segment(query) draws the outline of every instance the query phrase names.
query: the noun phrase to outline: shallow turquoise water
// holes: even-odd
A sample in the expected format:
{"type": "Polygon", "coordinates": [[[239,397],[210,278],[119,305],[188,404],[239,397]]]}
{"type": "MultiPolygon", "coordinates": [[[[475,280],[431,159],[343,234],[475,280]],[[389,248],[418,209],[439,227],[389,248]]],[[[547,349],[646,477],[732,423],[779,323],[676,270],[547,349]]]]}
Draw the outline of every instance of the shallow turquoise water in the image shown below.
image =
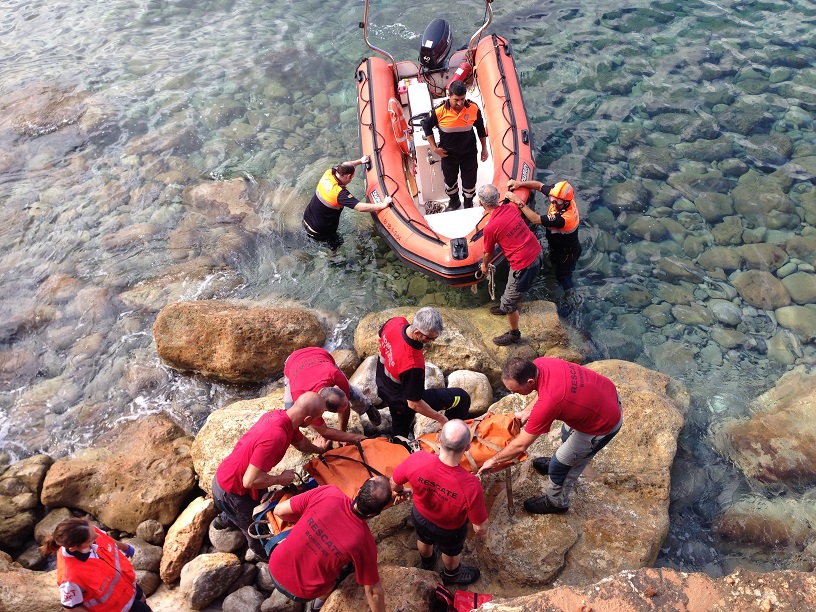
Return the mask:
{"type": "MultiPolygon", "coordinates": [[[[325,310],[336,325],[332,346],[349,344],[356,320],[371,310],[406,304],[484,305],[488,296],[444,287],[402,267],[384,247],[365,215],[346,215],[341,226],[347,242],[336,256],[304,240],[297,230],[300,213],[324,167],[358,155],[353,69],[367,53],[356,23],[362,19],[363,2],[0,2],[0,355],[0,448],[14,458],[41,451],[59,455],[86,445],[121,418],[166,409],[193,431],[213,408],[254,393],[178,376],[159,365],[150,330],[159,306],[174,299],[245,298],[273,304],[292,299],[325,310]],[[242,177],[257,189],[256,222],[188,205],[184,188],[214,179],[242,177]]],[[[791,365],[767,356],[777,321],[762,309],[741,308],[746,342],[728,349],[711,340],[714,323],[673,321],[662,326],[642,313],[648,304],[671,304],[664,291],[683,285],[703,305],[727,278],[677,279],[660,270],[665,257],[692,261],[714,244],[773,243],[813,234],[813,167],[816,102],[816,9],[810,2],[496,2],[492,29],[511,38],[536,138],[540,179],[568,178],[576,187],[583,218],[584,255],[576,277],[585,305],[574,322],[592,358],[625,358],[671,374],[686,382],[695,402],[681,441],[676,478],[703,482],[700,500],[674,499],[672,532],[660,563],[718,573],[743,556],[712,540],[707,527],[720,510],[748,491],[748,486],[710,446],[709,429],[726,416],[744,416],[751,400],[791,365]],[[698,191],[732,194],[750,174],[785,197],[785,216],[725,215],[745,219],[742,235],[726,234],[723,218],[704,219],[693,202],[698,191]],[[631,222],[642,213],[661,222],[665,235],[644,234],[631,222]]],[[[420,32],[433,15],[450,20],[458,47],[481,22],[482,4],[469,0],[442,12],[406,10],[403,3],[377,2],[370,36],[398,57],[415,58],[420,32]]],[[[792,335],[789,353],[798,365],[816,363],[814,344],[792,335]]],[[[543,274],[532,296],[555,300],[560,297],[549,274],[543,274]]],[[[785,565],[789,550],[759,560],[769,566],[785,565]]],[[[799,256],[792,265],[812,275],[813,263],[799,256]]]]}

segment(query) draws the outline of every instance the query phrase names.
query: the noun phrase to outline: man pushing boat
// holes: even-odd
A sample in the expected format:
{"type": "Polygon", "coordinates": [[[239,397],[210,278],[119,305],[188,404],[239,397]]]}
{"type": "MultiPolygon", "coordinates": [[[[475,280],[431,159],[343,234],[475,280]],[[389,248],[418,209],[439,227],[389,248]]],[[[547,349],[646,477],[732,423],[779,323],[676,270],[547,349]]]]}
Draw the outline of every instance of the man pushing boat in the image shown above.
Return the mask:
{"type": "Polygon", "coordinates": [[[346,187],[354,178],[357,166],[368,162],[368,156],[364,156],[356,160],[347,161],[327,170],[320,179],[314,195],[303,214],[303,226],[307,234],[315,240],[327,243],[330,248],[335,249],[342,245],[343,239],[337,232],[343,208],[349,208],[359,212],[377,212],[388,207],[392,201],[390,196],[385,197],[382,203],[362,202],[356,199],[346,187]]]}

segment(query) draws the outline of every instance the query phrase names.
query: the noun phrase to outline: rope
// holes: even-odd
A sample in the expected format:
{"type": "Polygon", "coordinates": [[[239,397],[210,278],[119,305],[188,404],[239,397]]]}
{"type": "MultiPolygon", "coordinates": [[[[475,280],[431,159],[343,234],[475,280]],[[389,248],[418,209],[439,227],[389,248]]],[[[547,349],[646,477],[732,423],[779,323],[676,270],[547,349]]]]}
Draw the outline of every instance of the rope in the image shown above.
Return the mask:
{"type": "Polygon", "coordinates": [[[493,264],[488,264],[488,270],[487,277],[489,296],[490,294],[491,301],[495,301],[496,297],[495,288],[495,273],[496,269],[493,264]]]}

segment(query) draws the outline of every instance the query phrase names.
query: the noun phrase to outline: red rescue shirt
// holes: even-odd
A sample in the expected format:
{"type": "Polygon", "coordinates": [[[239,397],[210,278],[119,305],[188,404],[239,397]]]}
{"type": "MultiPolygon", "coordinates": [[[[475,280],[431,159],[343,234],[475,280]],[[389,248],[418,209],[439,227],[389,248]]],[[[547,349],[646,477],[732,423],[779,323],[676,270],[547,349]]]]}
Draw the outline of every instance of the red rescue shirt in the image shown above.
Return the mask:
{"type": "Polygon", "coordinates": [[[484,523],[488,518],[483,489],[478,478],[460,466],[451,467],[443,463],[436,455],[423,451],[414,453],[394,469],[392,477],[395,483],[399,485],[409,483],[413,493],[414,506],[421,515],[442,529],[454,530],[460,528],[467,520],[476,525],[484,523]]]}
{"type": "Polygon", "coordinates": [[[249,495],[254,499],[259,499],[261,490],[247,489],[243,486],[243,477],[250,464],[265,472],[269,472],[273,468],[282,460],[290,444],[302,440],[304,436],[295,429],[286,411],[280,410],[265,413],[237,442],[231,454],[226,457],[219,466],[216,473],[218,483],[226,492],[238,495],[249,495]]]}
{"type": "Polygon", "coordinates": [[[386,322],[380,330],[380,342],[379,361],[377,369],[377,381],[378,387],[383,387],[390,395],[403,396],[406,400],[417,401],[422,399],[424,391],[425,363],[422,343],[407,336],[406,332],[409,322],[403,317],[394,317],[386,322]]]}
{"type": "Polygon", "coordinates": [[[529,228],[525,220],[516,206],[512,204],[503,204],[494,209],[488,222],[484,229],[484,243],[485,253],[493,254],[496,243],[500,246],[512,270],[518,271],[526,268],[534,263],[542,249],[541,245],[535,235],[529,228]]]}
{"type": "MultiPolygon", "coordinates": [[[[284,368],[284,374],[288,381],[292,400],[296,401],[305,392],[318,392],[324,388],[336,386],[350,399],[350,389],[348,379],[338,367],[332,355],[324,349],[319,347],[307,347],[293,352],[286,361],[284,368]]],[[[321,416],[313,420],[312,425],[320,426],[326,424],[321,416]]]]}
{"type": "Polygon", "coordinates": [[[538,387],[538,399],[534,405],[529,419],[524,428],[527,433],[537,435],[549,433],[553,420],[560,420],[577,431],[590,435],[603,435],[611,432],[621,419],[621,414],[616,387],[610,379],[580,365],[555,358],[540,357],[534,361],[539,370],[538,387]]]}
{"type": "Polygon", "coordinates": [[[312,599],[323,594],[332,587],[343,566],[350,561],[354,563],[357,583],[361,585],[374,585],[380,581],[377,565],[377,551],[375,541],[365,520],[354,514],[351,509],[352,501],[334,485],[326,485],[290,498],[291,510],[300,516],[290,533],[272,552],[269,563],[270,572],[278,582],[292,594],[307,599],[312,599]]]}

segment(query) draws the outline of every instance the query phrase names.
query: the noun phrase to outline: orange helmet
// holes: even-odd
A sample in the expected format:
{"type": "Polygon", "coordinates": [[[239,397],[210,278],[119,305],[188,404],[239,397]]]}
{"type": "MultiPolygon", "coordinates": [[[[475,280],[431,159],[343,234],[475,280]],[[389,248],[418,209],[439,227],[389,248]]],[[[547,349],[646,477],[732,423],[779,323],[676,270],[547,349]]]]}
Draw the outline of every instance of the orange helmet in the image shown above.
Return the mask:
{"type": "Polygon", "coordinates": [[[560,199],[570,201],[574,199],[574,189],[567,181],[560,181],[553,186],[549,193],[549,195],[560,199]]]}

